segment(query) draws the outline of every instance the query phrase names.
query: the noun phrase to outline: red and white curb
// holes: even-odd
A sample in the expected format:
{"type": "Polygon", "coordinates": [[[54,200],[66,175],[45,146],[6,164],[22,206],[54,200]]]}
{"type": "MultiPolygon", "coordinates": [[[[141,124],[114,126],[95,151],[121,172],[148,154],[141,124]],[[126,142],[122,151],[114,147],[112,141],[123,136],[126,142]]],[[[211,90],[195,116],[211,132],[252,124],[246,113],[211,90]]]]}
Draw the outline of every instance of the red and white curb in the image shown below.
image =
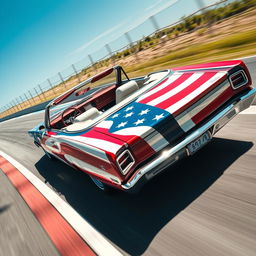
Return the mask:
{"type": "Polygon", "coordinates": [[[0,168],[6,175],[16,188],[39,221],[57,248],[61,255],[67,256],[72,255],[80,255],[119,256],[123,255],[110,243],[69,205],[30,171],[6,153],[0,151],[0,168]]]}

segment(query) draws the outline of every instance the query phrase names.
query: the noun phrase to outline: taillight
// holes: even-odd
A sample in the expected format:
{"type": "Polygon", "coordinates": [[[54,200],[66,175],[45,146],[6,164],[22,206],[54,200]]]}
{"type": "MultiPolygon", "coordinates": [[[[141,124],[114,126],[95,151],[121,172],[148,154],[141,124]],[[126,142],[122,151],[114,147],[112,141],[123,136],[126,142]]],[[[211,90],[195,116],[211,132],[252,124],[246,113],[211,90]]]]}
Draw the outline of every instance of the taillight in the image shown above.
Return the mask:
{"type": "Polygon", "coordinates": [[[229,76],[229,80],[233,89],[237,89],[247,84],[248,83],[248,79],[246,73],[242,70],[240,70],[234,73],[229,76]]]}
{"type": "Polygon", "coordinates": [[[134,163],[135,163],[135,161],[132,155],[129,150],[126,150],[120,154],[117,158],[117,163],[120,170],[123,174],[126,174],[134,163]]]}

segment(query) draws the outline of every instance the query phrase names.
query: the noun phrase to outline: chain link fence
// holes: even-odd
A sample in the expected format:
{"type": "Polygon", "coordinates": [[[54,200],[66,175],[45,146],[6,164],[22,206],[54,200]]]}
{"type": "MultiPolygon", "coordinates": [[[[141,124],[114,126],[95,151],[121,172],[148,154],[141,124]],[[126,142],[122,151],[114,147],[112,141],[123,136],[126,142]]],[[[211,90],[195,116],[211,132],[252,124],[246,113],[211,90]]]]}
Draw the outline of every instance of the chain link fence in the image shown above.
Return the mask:
{"type": "MultiPolygon", "coordinates": [[[[188,8],[188,10],[183,10],[182,7],[184,4],[188,4],[188,0],[177,0],[171,5],[144,20],[141,24],[126,32],[116,39],[110,42],[97,51],[89,54],[84,58],[78,62],[73,64],[69,67],[52,77],[48,78],[43,82],[17,97],[13,99],[7,104],[0,108],[0,118],[4,117],[30,107],[49,100],[59,95],[71,87],[79,83],[100,70],[109,66],[122,63],[125,58],[132,55],[139,59],[140,57],[139,52],[140,52],[153,46],[151,45],[161,44],[173,39],[173,28],[178,29],[177,25],[184,23],[187,20],[193,15],[204,13],[212,9],[229,4],[232,0],[223,0],[211,5],[205,6],[204,0],[192,0],[194,8],[188,8]],[[182,10],[182,16],[180,18],[181,12],[177,14],[177,10],[182,10]],[[172,22],[172,21],[176,16],[176,20],[172,22]]],[[[190,30],[194,30],[192,26],[190,30]]]]}

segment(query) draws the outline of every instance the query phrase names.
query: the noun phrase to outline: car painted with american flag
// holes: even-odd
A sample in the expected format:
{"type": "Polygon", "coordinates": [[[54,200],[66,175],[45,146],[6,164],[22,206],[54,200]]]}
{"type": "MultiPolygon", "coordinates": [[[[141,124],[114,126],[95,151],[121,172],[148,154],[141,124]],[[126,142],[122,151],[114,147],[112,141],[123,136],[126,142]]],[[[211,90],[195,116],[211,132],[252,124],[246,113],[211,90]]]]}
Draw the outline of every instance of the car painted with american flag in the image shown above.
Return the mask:
{"type": "Polygon", "coordinates": [[[256,89],[253,89],[250,74],[245,64],[239,60],[218,62],[180,67],[151,73],[143,77],[130,79],[121,66],[112,67],[82,82],[50,102],[45,109],[45,120],[29,132],[36,145],[44,150],[47,155],[61,160],[71,166],[88,174],[99,188],[105,191],[112,187],[127,191],[136,191],[143,184],[176,162],[184,157],[192,155],[209,142],[215,134],[237,114],[250,106],[256,94],[256,89]]]}

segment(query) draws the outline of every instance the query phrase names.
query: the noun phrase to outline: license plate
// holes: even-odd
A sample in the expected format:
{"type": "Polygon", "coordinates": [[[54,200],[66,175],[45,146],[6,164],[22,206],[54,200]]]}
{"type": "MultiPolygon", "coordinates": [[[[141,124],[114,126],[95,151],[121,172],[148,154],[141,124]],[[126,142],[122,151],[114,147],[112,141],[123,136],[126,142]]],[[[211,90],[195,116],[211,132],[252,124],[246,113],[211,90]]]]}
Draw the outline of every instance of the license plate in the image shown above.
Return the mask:
{"type": "Polygon", "coordinates": [[[208,131],[206,132],[197,139],[189,144],[188,145],[187,147],[191,156],[193,154],[196,152],[205,145],[211,140],[211,136],[209,132],[208,131]]]}

